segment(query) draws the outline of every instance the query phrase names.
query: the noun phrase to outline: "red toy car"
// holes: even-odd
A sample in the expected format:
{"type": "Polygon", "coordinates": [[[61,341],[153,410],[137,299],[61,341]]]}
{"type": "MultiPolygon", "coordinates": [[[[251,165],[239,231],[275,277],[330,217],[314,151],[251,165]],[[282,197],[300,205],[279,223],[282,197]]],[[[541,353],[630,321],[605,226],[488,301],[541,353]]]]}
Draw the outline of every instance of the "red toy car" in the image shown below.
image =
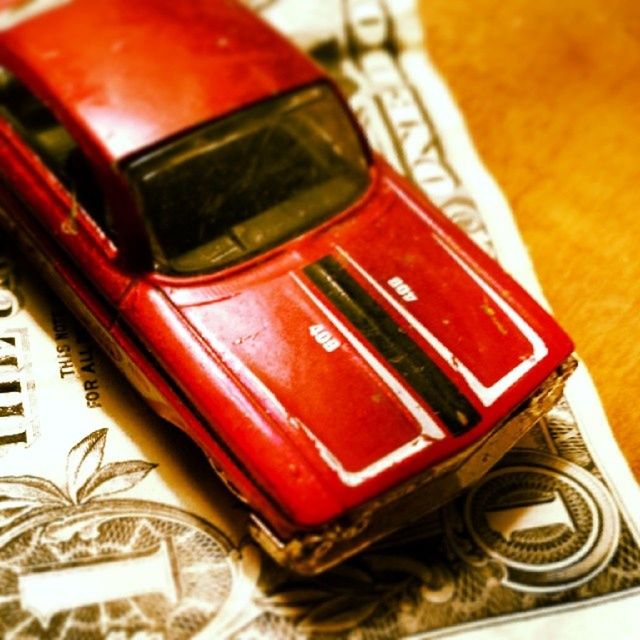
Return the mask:
{"type": "Polygon", "coordinates": [[[16,23],[0,34],[0,190],[1,218],[64,299],[156,411],[196,439],[217,470],[252,509],[254,537],[278,560],[302,572],[317,572],[443,503],[489,468],[556,399],[573,364],[571,340],[532,299],[429,202],[370,150],[342,97],[320,69],[246,9],[227,0],[71,0],[16,23]]]}

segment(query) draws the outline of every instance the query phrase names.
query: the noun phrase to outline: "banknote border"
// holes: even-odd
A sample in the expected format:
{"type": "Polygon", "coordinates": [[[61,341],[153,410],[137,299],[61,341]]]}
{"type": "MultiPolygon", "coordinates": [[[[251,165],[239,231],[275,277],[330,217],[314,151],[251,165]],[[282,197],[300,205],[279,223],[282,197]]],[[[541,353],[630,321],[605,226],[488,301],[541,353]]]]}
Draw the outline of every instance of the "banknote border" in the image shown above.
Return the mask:
{"type": "MultiPolygon", "coordinates": [[[[601,616],[599,608],[617,602],[626,603],[623,609],[625,613],[632,604],[628,604],[624,601],[637,600],[640,605],[640,585],[625,591],[620,591],[550,607],[543,607],[527,611],[522,611],[509,614],[498,614],[494,616],[468,622],[422,631],[406,636],[406,640],[424,640],[428,639],[464,637],[464,640],[493,640],[496,636],[488,636],[487,633],[494,632],[498,627],[511,626],[509,638],[545,637],[528,626],[525,632],[526,636],[519,635],[519,630],[512,627],[526,623],[530,625],[534,619],[545,623],[552,617],[557,624],[557,617],[573,613],[577,610],[589,610],[589,615],[594,619],[589,621],[589,632],[594,637],[598,637],[598,631],[611,632],[610,616],[601,616]]],[[[506,640],[506,635],[500,637],[506,640]]],[[[621,638],[626,636],[615,636],[621,638]]]]}
{"type": "MultiPolygon", "coordinates": [[[[505,269],[511,273],[545,306],[549,308],[526,247],[518,230],[515,218],[506,198],[485,166],[474,146],[463,115],[455,103],[443,77],[439,74],[427,52],[423,33],[422,43],[410,43],[405,53],[401,53],[403,68],[411,70],[411,78],[418,94],[430,108],[429,112],[435,132],[440,139],[445,158],[476,204],[488,229],[498,260],[505,269]]],[[[640,488],[615,438],[593,381],[583,361],[579,359],[579,366],[565,387],[565,395],[587,449],[603,478],[637,544],[640,544],[640,520],[636,514],[640,514],[640,488]]],[[[637,600],[640,605],[640,586],[574,602],[542,607],[534,610],[502,615],[422,632],[409,636],[415,639],[452,637],[464,633],[466,638],[471,638],[474,631],[516,624],[534,619],[544,620],[577,610],[594,609],[606,604],[637,600]]],[[[595,612],[593,618],[611,631],[611,616],[602,621],[595,612]]],[[[515,628],[510,633],[517,634],[515,628]]]]}

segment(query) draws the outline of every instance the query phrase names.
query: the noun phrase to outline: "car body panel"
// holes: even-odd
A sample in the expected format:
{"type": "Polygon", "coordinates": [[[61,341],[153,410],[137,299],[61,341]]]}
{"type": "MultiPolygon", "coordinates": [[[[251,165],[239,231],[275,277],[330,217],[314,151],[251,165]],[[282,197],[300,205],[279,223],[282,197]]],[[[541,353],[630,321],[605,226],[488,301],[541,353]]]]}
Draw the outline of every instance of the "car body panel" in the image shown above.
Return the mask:
{"type": "Polygon", "coordinates": [[[6,161],[2,163],[1,175],[4,188],[0,189],[0,198],[3,193],[7,209],[13,213],[12,219],[5,221],[7,225],[19,225],[21,232],[27,235],[42,265],[59,273],[60,277],[73,286],[91,313],[108,329],[115,316],[118,302],[130,284],[132,275],[124,270],[117,260],[117,251],[111,242],[35,154],[7,123],[3,123],[0,118],[0,148],[6,161]]]}
{"type": "MultiPolygon", "coordinates": [[[[458,453],[478,441],[499,421],[515,409],[572,350],[572,343],[549,316],[526,296],[507,275],[497,271],[489,258],[490,277],[475,263],[481,252],[421,196],[399,187],[396,174],[379,159],[382,175],[365,199],[344,216],[301,237],[247,268],[235,269],[234,273],[197,278],[191,283],[178,278],[153,278],[177,314],[235,374],[235,383],[257,399],[273,429],[294,443],[305,463],[305,472],[315,472],[343,508],[353,507],[410,477],[415,472],[458,453]],[[454,436],[435,410],[308,278],[304,270],[329,254],[342,263],[399,326],[433,361],[438,369],[460,390],[479,417],[471,429],[460,424],[454,436]],[[408,256],[418,298],[416,307],[401,306],[388,282],[400,270],[403,256],[408,256]],[[321,323],[341,344],[328,353],[309,331],[321,323]],[[385,237],[386,254],[380,256],[366,250],[376,238],[385,237]],[[466,292],[442,302],[443,276],[450,290],[466,292]],[[374,280],[383,293],[358,272],[358,267],[368,274],[382,274],[374,280]],[[484,335],[480,348],[472,336],[484,335]],[[462,318],[455,333],[448,328],[462,318]]],[[[295,490],[281,504],[292,520],[302,525],[297,510],[314,497],[295,490]]],[[[250,447],[244,454],[258,476],[271,461],[250,447]]],[[[264,482],[281,483],[284,490],[294,480],[281,465],[264,482]]],[[[206,404],[206,390],[198,401],[206,404]]]]}
{"type": "Polygon", "coordinates": [[[291,56],[291,47],[265,23],[258,22],[248,10],[234,2],[199,2],[192,0],[73,0],[28,19],[2,34],[0,41],[0,58],[47,103],[93,159],[111,164],[169,137],[244,106],[323,77],[317,67],[304,56],[291,56]]]}

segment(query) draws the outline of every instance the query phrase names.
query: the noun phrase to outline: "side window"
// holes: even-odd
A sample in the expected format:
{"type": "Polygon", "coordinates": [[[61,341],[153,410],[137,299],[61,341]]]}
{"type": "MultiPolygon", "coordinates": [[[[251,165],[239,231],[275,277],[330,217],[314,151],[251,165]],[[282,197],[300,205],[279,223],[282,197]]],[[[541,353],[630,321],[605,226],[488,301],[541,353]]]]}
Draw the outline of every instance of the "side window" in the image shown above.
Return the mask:
{"type": "Polygon", "coordinates": [[[44,163],[69,191],[104,232],[110,235],[106,218],[106,208],[101,189],[87,160],[69,133],[60,123],[51,111],[11,74],[0,68],[0,109],[4,115],[41,159],[44,163]]]}

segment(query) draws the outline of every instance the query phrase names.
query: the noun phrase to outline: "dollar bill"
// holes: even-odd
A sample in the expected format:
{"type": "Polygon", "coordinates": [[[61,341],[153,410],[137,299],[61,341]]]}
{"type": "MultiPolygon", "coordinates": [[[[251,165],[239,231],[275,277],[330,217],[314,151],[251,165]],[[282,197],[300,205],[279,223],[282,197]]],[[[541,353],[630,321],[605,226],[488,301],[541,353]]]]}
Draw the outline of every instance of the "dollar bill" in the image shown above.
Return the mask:
{"type": "MultiPolygon", "coordinates": [[[[636,637],[635,610],[640,602],[640,494],[616,446],[587,373],[582,365],[569,383],[564,400],[480,483],[447,507],[321,577],[303,579],[283,571],[261,553],[246,535],[246,514],[211,471],[206,460],[185,436],[161,421],[138,399],[105,356],[7,245],[0,252],[0,638],[48,638],[275,638],[346,637],[351,639],[448,636],[499,637],[636,637]]],[[[411,0],[256,0],[248,3],[325,65],[343,88],[375,147],[419,186],[480,245],[539,296],[535,278],[505,200],[477,158],[459,113],[427,58],[411,0]]]]}

